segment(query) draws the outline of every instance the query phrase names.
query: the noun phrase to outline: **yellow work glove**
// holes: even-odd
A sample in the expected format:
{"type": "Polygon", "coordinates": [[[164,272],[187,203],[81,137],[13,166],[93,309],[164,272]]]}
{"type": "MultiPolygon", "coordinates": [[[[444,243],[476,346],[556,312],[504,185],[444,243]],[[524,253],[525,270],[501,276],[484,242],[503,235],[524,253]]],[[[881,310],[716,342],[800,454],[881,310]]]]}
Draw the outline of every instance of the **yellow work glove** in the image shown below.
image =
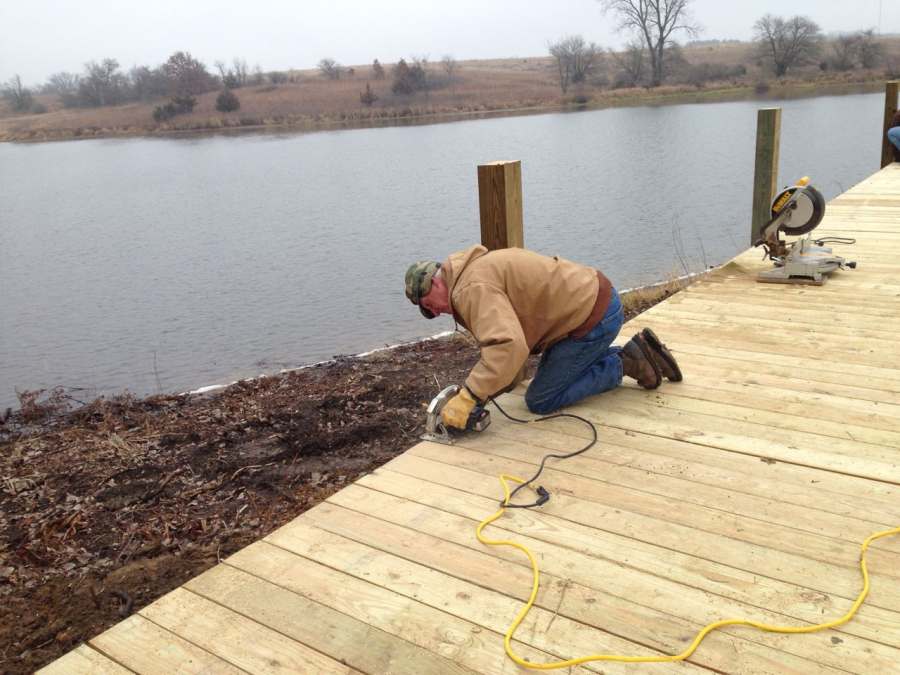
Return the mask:
{"type": "Polygon", "coordinates": [[[444,426],[464,430],[466,427],[470,414],[476,405],[476,401],[464,386],[443,408],[441,412],[441,418],[444,426]]]}

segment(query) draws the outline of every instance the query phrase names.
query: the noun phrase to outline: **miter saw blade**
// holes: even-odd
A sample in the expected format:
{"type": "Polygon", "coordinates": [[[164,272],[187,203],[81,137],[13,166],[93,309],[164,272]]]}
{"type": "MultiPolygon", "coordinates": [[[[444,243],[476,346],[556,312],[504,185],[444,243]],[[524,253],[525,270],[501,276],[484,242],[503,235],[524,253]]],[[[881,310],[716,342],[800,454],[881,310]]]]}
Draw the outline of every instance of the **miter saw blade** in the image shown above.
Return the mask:
{"type": "Polygon", "coordinates": [[[789,187],[780,192],[773,201],[771,213],[773,219],[780,213],[783,208],[791,209],[783,218],[779,229],[787,235],[796,236],[805,234],[816,228],[824,217],[825,209],[825,200],[823,196],[817,189],[810,185],[801,186],[797,185],[789,187]]]}

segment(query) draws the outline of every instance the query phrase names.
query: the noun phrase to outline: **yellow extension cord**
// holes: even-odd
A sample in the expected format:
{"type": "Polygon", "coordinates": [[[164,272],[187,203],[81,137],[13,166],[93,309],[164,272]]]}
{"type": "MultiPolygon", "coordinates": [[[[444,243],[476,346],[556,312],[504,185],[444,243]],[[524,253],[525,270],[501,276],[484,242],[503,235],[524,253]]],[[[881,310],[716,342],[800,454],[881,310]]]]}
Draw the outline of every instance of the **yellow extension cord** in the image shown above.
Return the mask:
{"type": "Polygon", "coordinates": [[[764,631],[782,633],[811,633],[842,625],[853,617],[868,595],[870,584],[865,558],[867,550],[871,542],[882,537],[900,534],[900,527],[875,533],[869,536],[861,545],[860,566],[864,583],[861,591],[849,611],[841,617],[829,622],[802,627],[778,626],[742,619],[730,619],[713,622],[701,629],[689,647],[679,654],[654,656],[631,656],[611,654],[596,654],[546,663],[532,663],[518,656],[513,650],[511,644],[514,633],[534,604],[539,588],[540,571],[536,559],[530,550],[522,544],[508,540],[491,540],[482,535],[483,529],[503,515],[510,500],[510,490],[508,482],[524,483],[522,479],[502,473],[500,479],[505,495],[503,506],[495,513],[478,524],[475,534],[481,543],[491,546],[511,546],[525,553],[531,564],[533,575],[532,591],[526,604],[519,612],[505,634],[504,642],[505,650],[510,659],[522,667],[537,670],[549,670],[568,667],[594,661],[611,661],[637,663],[662,662],[673,662],[687,659],[698,647],[707,634],[718,628],[731,625],[747,625],[764,631]]]}

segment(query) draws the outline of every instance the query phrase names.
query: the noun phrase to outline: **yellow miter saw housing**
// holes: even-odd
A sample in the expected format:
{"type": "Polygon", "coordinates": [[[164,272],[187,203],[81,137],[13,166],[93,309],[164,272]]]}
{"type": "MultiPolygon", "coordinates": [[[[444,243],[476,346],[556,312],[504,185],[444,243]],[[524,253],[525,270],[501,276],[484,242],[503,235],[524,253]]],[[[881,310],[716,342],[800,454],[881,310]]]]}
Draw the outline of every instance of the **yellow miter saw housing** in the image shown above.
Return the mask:
{"type": "Polygon", "coordinates": [[[826,240],[853,244],[853,240],[833,237],[820,240],[812,240],[808,233],[817,227],[823,219],[825,211],[825,200],[821,193],[809,183],[809,177],[802,177],[795,185],[784,188],[772,201],[771,218],[762,228],[755,238],[754,246],[763,246],[766,258],[771,259],[775,265],[774,269],[760,272],[757,278],[759,282],[822,285],[830,273],[838,269],[856,268],[856,263],[834,255],[831,248],[822,245],[826,240]],[[803,236],[789,243],[781,238],[781,233],[790,236],[803,236]]]}

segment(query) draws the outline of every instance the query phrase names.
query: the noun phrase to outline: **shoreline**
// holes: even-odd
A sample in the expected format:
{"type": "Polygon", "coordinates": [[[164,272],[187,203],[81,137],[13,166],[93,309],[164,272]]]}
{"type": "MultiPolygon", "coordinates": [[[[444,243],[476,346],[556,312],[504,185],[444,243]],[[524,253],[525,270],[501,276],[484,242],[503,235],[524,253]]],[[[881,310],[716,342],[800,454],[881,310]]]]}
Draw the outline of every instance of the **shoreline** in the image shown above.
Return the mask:
{"type": "Polygon", "coordinates": [[[728,102],[752,100],[770,101],[877,93],[882,90],[884,77],[853,81],[816,81],[769,85],[764,93],[757,92],[756,86],[748,83],[735,86],[702,88],[682,87],[674,91],[639,89],[623,95],[608,90],[581,103],[554,102],[530,106],[486,106],[479,110],[418,110],[407,108],[375,111],[365,114],[355,111],[336,111],[325,115],[273,118],[214,118],[185,120],[183,128],[170,126],[109,128],[87,126],[74,129],[41,129],[16,132],[0,133],[0,142],[15,143],[33,143],[114,138],[172,138],[269,133],[310,133],[326,131],[437,124],[469,120],[599,110],[614,108],[728,102]]]}
{"type": "Polygon", "coordinates": [[[186,396],[207,394],[222,390],[242,382],[251,382],[265,377],[280,376],[313,368],[334,364],[343,361],[364,358],[382,352],[388,352],[422,343],[438,340],[453,335],[455,331],[443,331],[433,335],[389,345],[350,355],[338,357],[281,369],[274,373],[260,373],[259,375],[235,380],[229,383],[206,385],[199,388],[176,394],[180,396],[186,396]]]}
{"type": "MultiPolygon", "coordinates": [[[[452,337],[457,332],[449,330],[430,335],[371,348],[358,353],[337,355],[331,358],[241,377],[230,381],[207,384],[185,390],[151,393],[134,393],[127,388],[93,394],[83,405],[87,405],[96,400],[112,400],[122,397],[131,397],[138,400],[150,399],[159,396],[191,397],[217,394],[237,385],[248,384],[265,378],[280,377],[313,369],[327,367],[346,362],[363,360],[372,356],[386,355],[394,351],[400,351],[430,342],[452,337]]],[[[636,295],[630,302],[639,307],[648,306],[657,295],[671,294],[672,289],[681,289],[706,274],[708,269],[637,287],[623,289],[619,292],[627,305],[629,296],[636,295]]],[[[75,400],[70,393],[80,391],[79,387],[56,385],[33,390],[23,389],[22,394],[38,393],[32,402],[40,407],[52,399],[57,391],[60,396],[75,400]],[[42,394],[43,400],[37,400],[42,394]]],[[[9,416],[22,412],[21,402],[18,406],[3,406],[0,410],[0,433],[3,429],[4,410],[10,410],[9,416]]]]}
{"type": "MultiPolygon", "coordinates": [[[[338,363],[343,361],[363,359],[367,357],[385,352],[389,352],[428,342],[439,340],[454,335],[457,331],[444,331],[435,334],[371,349],[363,352],[332,358],[288,368],[283,368],[273,373],[265,373],[236,380],[226,383],[207,385],[177,394],[181,396],[201,395],[213,393],[243,382],[251,382],[265,377],[280,376],[309,369],[338,363]]],[[[662,281],[638,287],[624,289],[619,292],[624,300],[629,294],[640,293],[652,293],[657,289],[668,287],[675,285],[681,288],[690,284],[698,277],[705,275],[709,270],[677,276],[670,280],[662,281]]]]}

